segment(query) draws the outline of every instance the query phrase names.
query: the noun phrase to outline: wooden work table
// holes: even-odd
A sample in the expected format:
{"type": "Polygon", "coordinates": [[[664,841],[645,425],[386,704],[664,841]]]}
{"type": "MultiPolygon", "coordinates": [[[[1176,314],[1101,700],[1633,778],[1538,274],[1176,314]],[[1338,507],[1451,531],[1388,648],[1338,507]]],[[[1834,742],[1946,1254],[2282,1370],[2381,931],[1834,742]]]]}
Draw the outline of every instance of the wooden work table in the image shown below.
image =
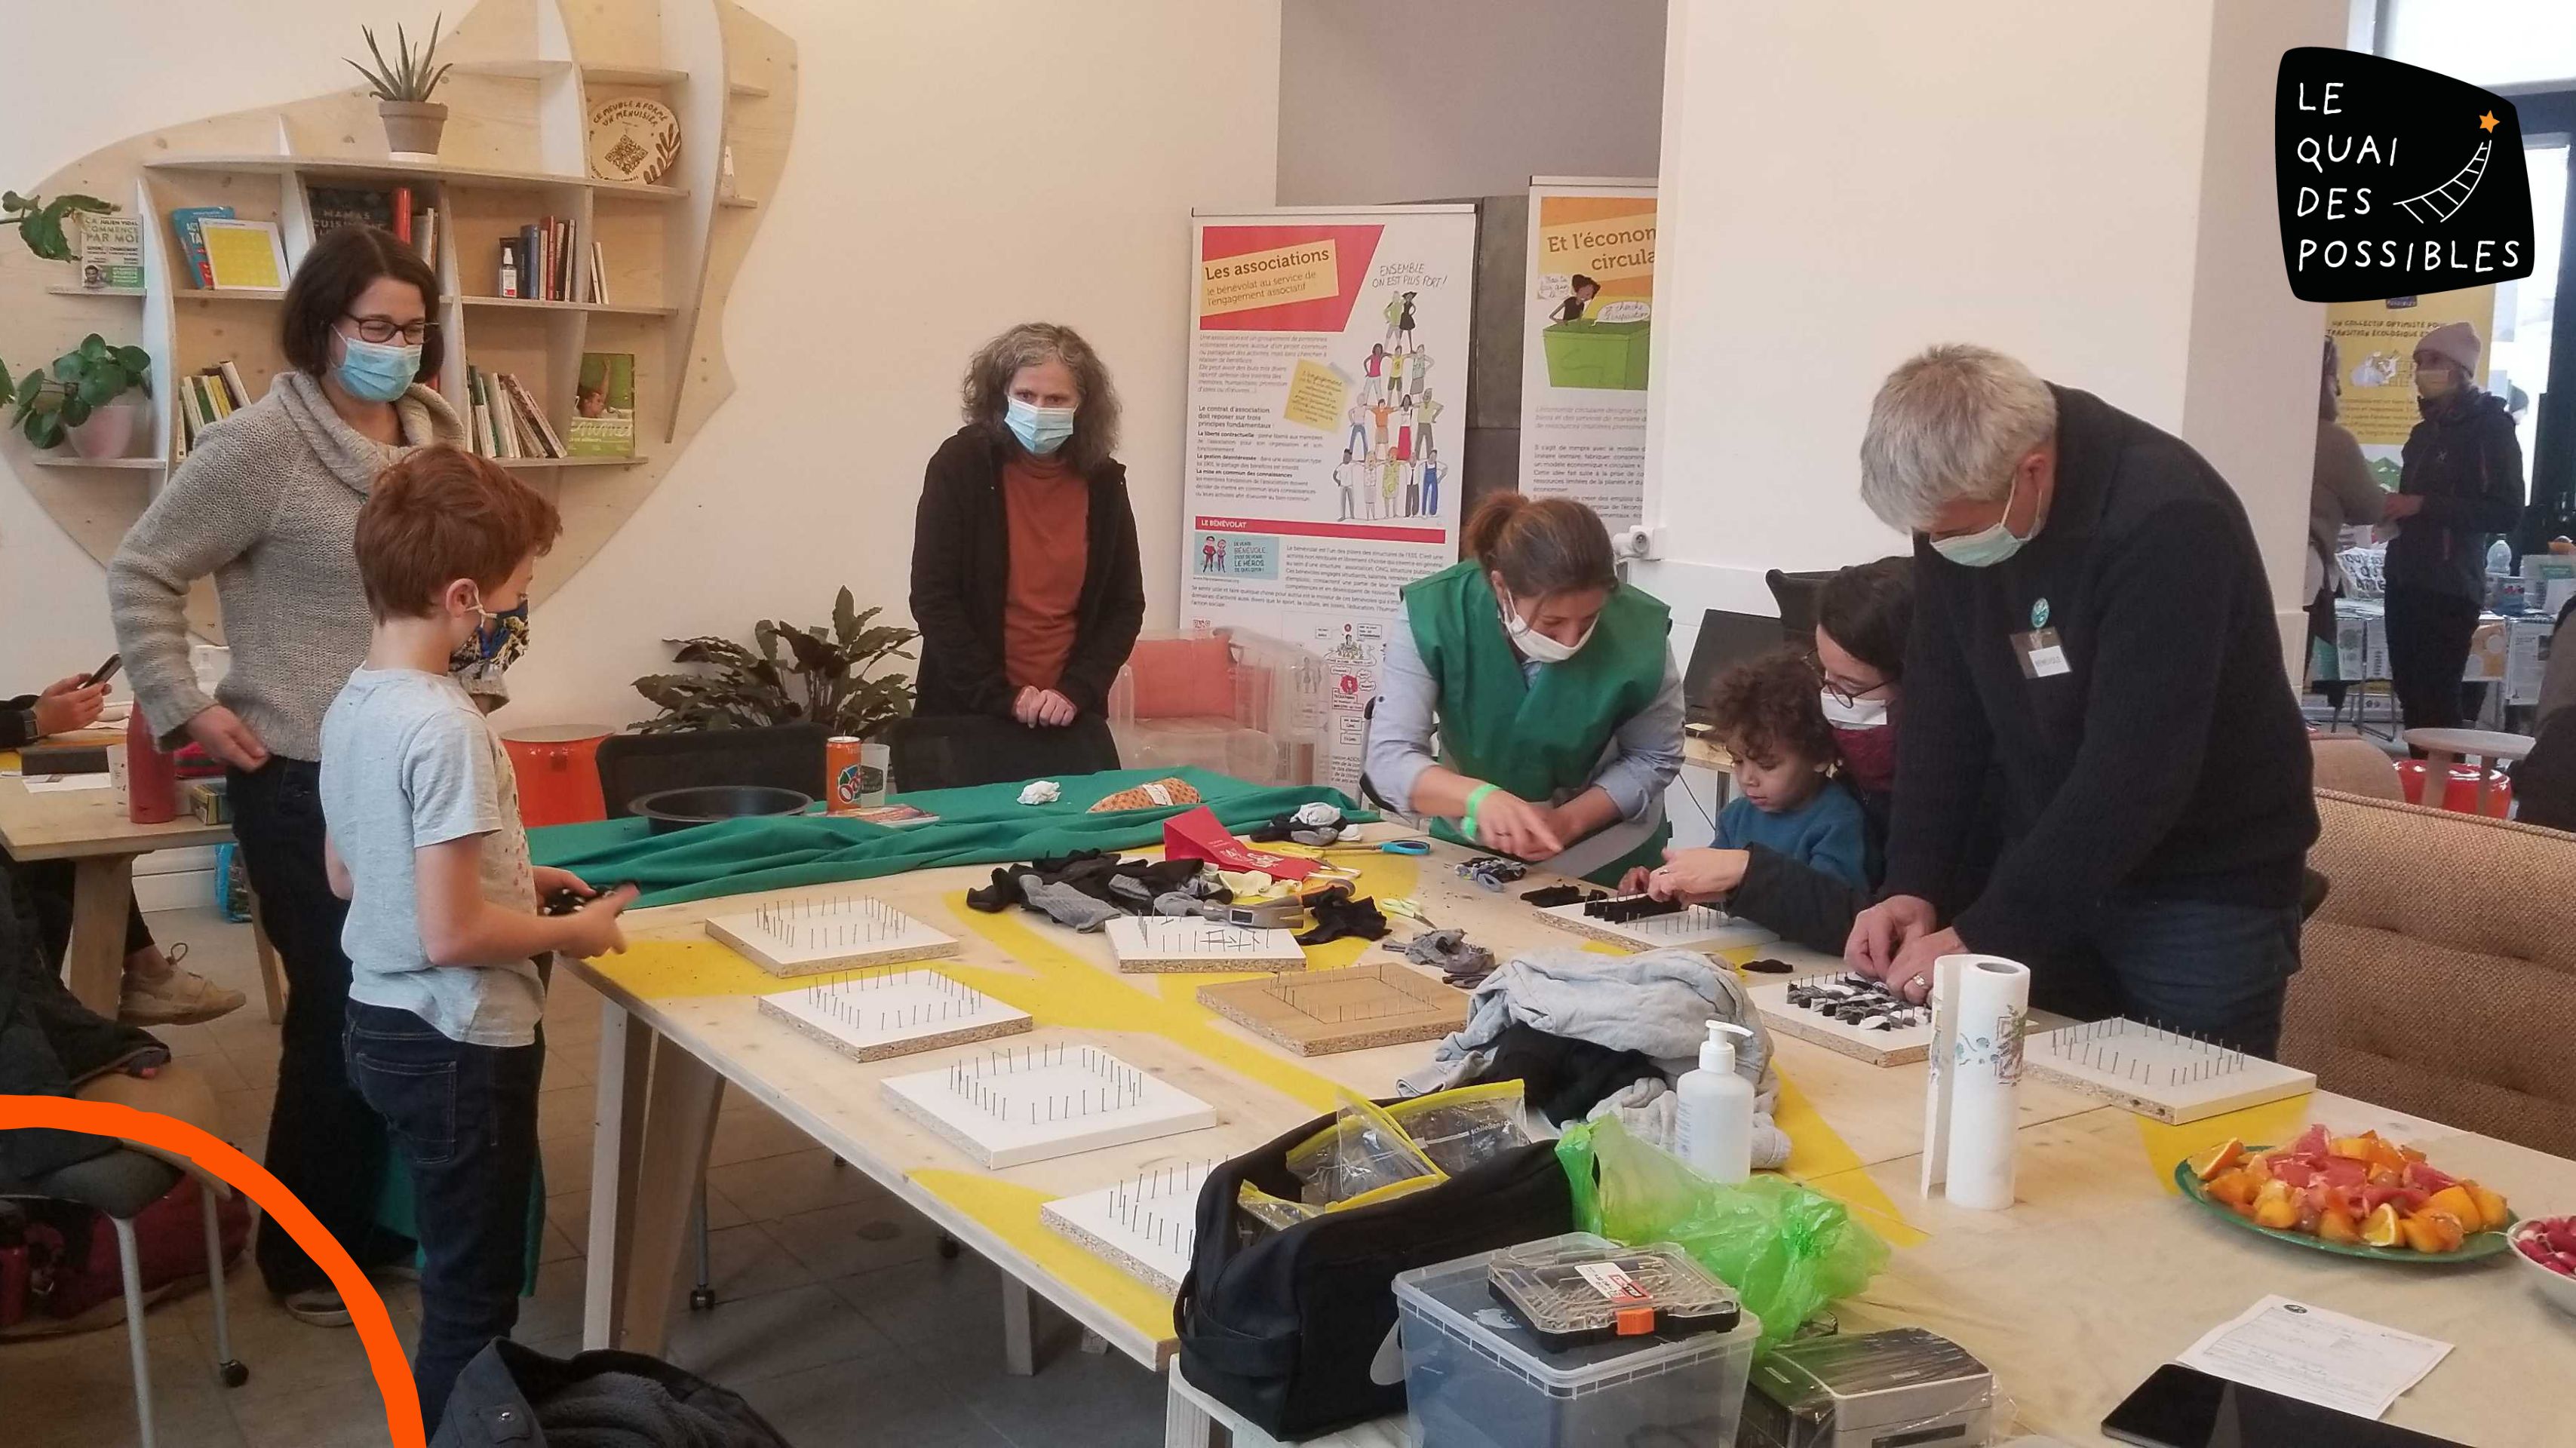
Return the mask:
{"type": "MultiPolygon", "coordinates": [[[[1429,1042],[1300,1060],[1197,1006],[1196,988],[1229,975],[1117,975],[1103,943],[1020,912],[985,917],[961,902],[991,871],[976,866],[762,895],[763,900],[870,894],[960,938],[964,953],[938,968],[1033,1011],[1039,1026],[1010,1044],[1093,1043],[1211,1103],[1219,1125],[1178,1136],[990,1172],[883,1103],[875,1082],[937,1064],[955,1051],[860,1065],[759,1014],[756,996],[788,987],[703,938],[703,919],[743,907],[743,900],[697,902],[630,914],[628,954],[569,966],[604,994],[584,1344],[658,1352],[682,1292],[680,1247],[725,1084],[752,1095],[1003,1270],[1010,1367],[1032,1371],[1025,1325],[1033,1292],[1147,1367],[1163,1367],[1175,1352],[1167,1298],[1037,1224],[1037,1205],[1158,1167],[1235,1156],[1330,1108],[1333,1087],[1382,1096],[1430,1055],[1429,1042]]],[[[2173,1194],[2168,1175],[2179,1156],[2230,1133],[2286,1137],[2312,1114],[2346,1132],[2374,1125],[2426,1146],[2438,1165],[2492,1182],[2526,1211],[2576,1208],[2576,1164],[2321,1094],[2182,1129],[2163,1127],[2031,1079],[2022,1085],[2021,1202],[2009,1213],[1968,1213],[1915,1195],[1925,1076],[1920,1067],[1875,1068],[1775,1032],[1793,1174],[1842,1199],[1898,1248],[1888,1272],[1837,1311],[1851,1329],[1917,1322],[1958,1339],[1992,1365],[2027,1425],[2073,1443],[2096,1443],[2098,1419],[2160,1361],[2272,1290],[2456,1342],[2452,1356],[2390,1412],[2391,1420],[2480,1444],[2544,1441],[2513,1430],[2576,1351],[2576,1330],[2541,1303],[2504,1259],[2450,1269],[2355,1263],[2272,1243],[2214,1221],[2173,1194]]],[[[1510,896],[1480,891],[1447,868],[1466,852],[1439,845],[1428,860],[1366,855],[1363,893],[1414,896],[1434,919],[1505,955],[1537,945],[1584,947],[1510,896]]],[[[1174,1375],[1167,1443],[1263,1442],[1174,1375]]],[[[1388,959],[1383,949],[1344,942],[1314,950],[1316,968],[1388,959]]],[[[1355,1448],[1402,1443],[1401,1424],[1372,1424],[1325,1441],[1355,1448]]],[[[1756,952],[1818,968],[1824,959],[1776,945],[1756,952]]]]}
{"type": "MultiPolygon", "coordinates": [[[[23,777],[0,778],[0,847],[22,862],[66,860],[74,862],[74,921],[64,972],[73,994],[92,1010],[113,1019],[119,1006],[127,911],[136,856],[154,851],[220,845],[234,840],[229,824],[207,825],[184,812],[167,824],[136,824],[129,818],[125,792],[113,786],[57,792],[30,791],[23,777]]],[[[53,736],[44,743],[123,748],[123,728],[53,736]]]]}

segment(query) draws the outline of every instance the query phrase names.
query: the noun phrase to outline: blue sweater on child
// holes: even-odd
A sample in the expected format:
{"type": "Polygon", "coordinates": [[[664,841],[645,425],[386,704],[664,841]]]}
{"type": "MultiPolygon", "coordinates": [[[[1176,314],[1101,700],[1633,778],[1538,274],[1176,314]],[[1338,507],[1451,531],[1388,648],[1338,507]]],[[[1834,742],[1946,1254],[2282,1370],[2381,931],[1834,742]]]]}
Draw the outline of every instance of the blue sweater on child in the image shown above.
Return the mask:
{"type": "Polygon", "coordinates": [[[1828,779],[1811,799],[1794,810],[1776,814],[1763,811],[1741,796],[1724,806],[1717,821],[1715,846],[1740,850],[1756,843],[1860,889],[1870,888],[1866,870],[1867,824],[1863,808],[1850,790],[1828,779]]]}

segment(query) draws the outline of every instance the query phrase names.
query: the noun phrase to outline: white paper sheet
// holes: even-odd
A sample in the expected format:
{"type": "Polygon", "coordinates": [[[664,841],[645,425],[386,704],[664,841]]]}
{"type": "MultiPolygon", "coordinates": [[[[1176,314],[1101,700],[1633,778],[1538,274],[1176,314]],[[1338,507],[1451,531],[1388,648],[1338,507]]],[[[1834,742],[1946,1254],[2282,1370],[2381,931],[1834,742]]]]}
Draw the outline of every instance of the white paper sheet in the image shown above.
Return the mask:
{"type": "Polygon", "coordinates": [[[34,776],[26,778],[24,787],[31,793],[44,793],[107,789],[113,786],[112,775],[105,773],[34,776]]]}
{"type": "Polygon", "coordinates": [[[2175,1361],[2225,1379],[2374,1420],[2445,1357],[2452,1345],[2271,1294],[2231,1321],[2210,1331],[2175,1361]]]}

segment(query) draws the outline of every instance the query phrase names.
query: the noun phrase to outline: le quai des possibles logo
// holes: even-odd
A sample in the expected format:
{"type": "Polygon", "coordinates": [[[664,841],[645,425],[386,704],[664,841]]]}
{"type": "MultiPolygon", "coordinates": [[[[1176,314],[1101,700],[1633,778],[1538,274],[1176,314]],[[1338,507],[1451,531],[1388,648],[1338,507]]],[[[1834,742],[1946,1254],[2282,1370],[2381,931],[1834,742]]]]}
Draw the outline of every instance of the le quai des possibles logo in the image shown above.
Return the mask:
{"type": "Polygon", "coordinates": [[[2534,257],[2530,193],[2518,120],[2511,102],[2484,89],[2402,62],[2336,49],[2309,47],[2285,51],[2277,77],[2274,148],[2284,260],[2293,295],[2310,302],[2343,302],[2429,294],[2530,276],[2534,257]]]}

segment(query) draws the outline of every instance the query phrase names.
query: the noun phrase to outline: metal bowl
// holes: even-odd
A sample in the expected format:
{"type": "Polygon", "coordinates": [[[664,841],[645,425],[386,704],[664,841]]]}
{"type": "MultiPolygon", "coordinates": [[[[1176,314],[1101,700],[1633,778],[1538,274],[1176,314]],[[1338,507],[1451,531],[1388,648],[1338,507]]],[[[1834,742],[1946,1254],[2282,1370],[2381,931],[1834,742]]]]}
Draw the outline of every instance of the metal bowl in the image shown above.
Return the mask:
{"type": "Polygon", "coordinates": [[[725,785],[688,787],[658,791],[638,797],[628,804],[631,814],[648,819],[651,834],[660,834],[736,818],[791,816],[801,814],[814,802],[809,795],[778,787],[725,785]]]}

